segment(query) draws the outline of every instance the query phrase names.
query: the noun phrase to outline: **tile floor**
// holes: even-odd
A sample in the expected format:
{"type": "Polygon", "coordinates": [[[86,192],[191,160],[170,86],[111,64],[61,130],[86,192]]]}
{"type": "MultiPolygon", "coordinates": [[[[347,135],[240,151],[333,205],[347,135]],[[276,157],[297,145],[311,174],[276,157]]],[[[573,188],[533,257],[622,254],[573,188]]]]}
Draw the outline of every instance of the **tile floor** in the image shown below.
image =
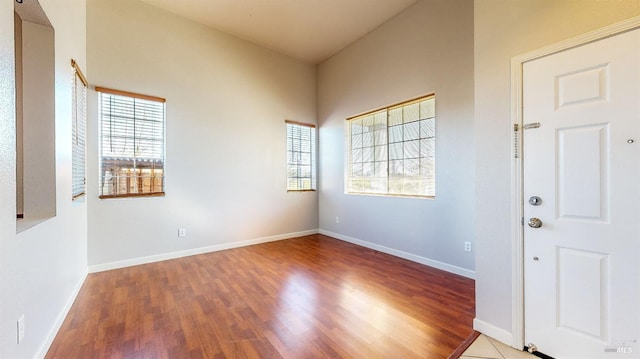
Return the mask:
{"type": "Polygon", "coordinates": [[[481,334],[462,355],[459,359],[475,359],[479,358],[486,359],[539,359],[539,358],[523,351],[519,351],[496,340],[481,334]]]}

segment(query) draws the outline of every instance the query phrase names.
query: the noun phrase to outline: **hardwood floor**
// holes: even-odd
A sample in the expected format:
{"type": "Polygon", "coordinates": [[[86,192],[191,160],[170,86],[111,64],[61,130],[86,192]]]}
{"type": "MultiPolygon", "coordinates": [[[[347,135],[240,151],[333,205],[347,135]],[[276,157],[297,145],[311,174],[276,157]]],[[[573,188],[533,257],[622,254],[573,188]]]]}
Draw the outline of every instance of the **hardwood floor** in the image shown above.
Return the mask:
{"type": "Polygon", "coordinates": [[[473,280],[465,278],[321,235],[303,237],[98,273],[90,274],[45,358],[371,358],[446,358],[474,331],[471,327],[475,309],[473,280]]]}

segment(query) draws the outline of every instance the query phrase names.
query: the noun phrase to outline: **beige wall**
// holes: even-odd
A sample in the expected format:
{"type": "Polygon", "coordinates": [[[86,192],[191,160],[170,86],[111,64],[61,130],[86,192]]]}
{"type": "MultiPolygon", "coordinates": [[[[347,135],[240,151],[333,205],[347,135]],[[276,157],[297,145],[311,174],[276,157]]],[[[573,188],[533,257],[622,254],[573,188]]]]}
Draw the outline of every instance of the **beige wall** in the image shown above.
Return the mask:
{"type": "Polygon", "coordinates": [[[88,68],[91,73],[90,82],[94,85],[162,97],[166,98],[166,197],[98,200],[97,94],[90,93],[88,119],[89,265],[101,269],[232,246],[244,241],[292,235],[318,228],[317,192],[286,193],[286,119],[316,124],[316,84],[314,67],[180,17],[137,0],[89,0],[88,5],[88,68]],[[178,228],[186,228],[186,238],[178,238],[178,228]]]}
{"type": "Polygon", "coordinates": [[[14,33],[15,43],[14,47],[15,53],[15,75],[16,117],[15,125],[16,127],[16,190],[16,210],[17,214],[24,214],[24,183],[23,179],[24,173],[24,164],[22,139],[23,135],[23,95],[22,46],[22,21],[18,14],[14,12],[14,33]]]}
{"type": "Polygon", "coordinates": [[[477,244],[476,263],[476,328],[488,329],[496,337],[508,339],[511,335],[512,306],[511,289],[511,203],[510,182],[512,170],[511,149],[512,124],[510,117],[510,61],[512,57],[604,26],[640,14],[640,1],[632,0],[481,0],[475,2],[475,74],[476,212],[477,216],[476,235],[477,244]]]}
{"type": "Polygon", "coordinates": [[[21,28],[22,45],[21,87],[23,91],[22,102],[22,116],[21,121],[17,121],[17,135],[21,135],[22,141],[18,141],[19,147],[18,158],[22,157],[21,165],[22,177],[17,179],[18,183],[22,182],[22,200],[24,219],[18,222],[18,230],[22,231],[55,216],[56,208],[55,143],[55,122],[54,113],[55,109],[54,76],[54,30],[49,26],[23,21],[21,28]]]}
{"type": "Polygon", "coordinates": [[[464,251],[464,241],[474,242],[473,89],[473,2],[469,0],[422,0],[415,4],[320,65],[318,71],[318,119],[320,130],[320,228],[327,234],[470,277],[474,276],[474,254],[464,251]],[[351,195],[344,194],[345,132],[345,118],[430,93],[436,94],[436,199],[428,199],[351,195]]]}

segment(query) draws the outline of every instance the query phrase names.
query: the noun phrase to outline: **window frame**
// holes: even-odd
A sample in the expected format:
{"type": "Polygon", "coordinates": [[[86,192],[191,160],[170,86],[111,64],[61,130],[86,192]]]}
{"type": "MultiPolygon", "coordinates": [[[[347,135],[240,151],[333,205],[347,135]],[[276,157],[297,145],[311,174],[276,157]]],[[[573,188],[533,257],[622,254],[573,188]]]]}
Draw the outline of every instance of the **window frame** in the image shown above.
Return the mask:
{"type": "Polygon", "coordinates": [[[312,192],[317,190],[317,148],[317,142],[316,125],[295,121],[285,120],[286,128],[287,150],[287,171],[286,184],[287,192],[312,192]],[[301,137],[296,138],[290,137],[292,125],[303,130],[309,129],[309,137],[308,141],[310,161],[309,164],[310,168],[308,177],[299,175],[301,163],[297,161],[293,162],[292,159],[293,152],[298,153],[298,157],[302,152],[302,150],[294,151],[292,140],[304,141],[301,137]],[[300,180],[306,179],[307,177],[309,181],[309,188],[299,188],[300,180]],[[298,184],[298,188],[289,187],[292,180],[296,180],[298,184]],[[296,176],[290,176],[292,166],[296,167],[296,176]]]}
{"type": "Polygon", "coordinates": [[[425,95],[346,118],[345,125],[345,180],[344,184],[345,194],[358,195],[436,199],[436,97],[435,92],[425,95]],[[423,118],[419,106],[417,119],[405,122],[403,112],[401,122],[391,125],[390,121],[391,111],[402,110],[414,104],[433,100],[432,115],[423,118]],[[405,160],[418,160],[418,174],[414,176],[407,176],[404,168],[402,168],[403,175],[392,175],[391,161],[405,160]],[[367,146],[365,146],[364,125],[361,139],[355,138],[363,143],[353,145],[354,135],[352,128],[352,121],[369,119],[367,135],[367,146]],[[416,177],[415,182],[428,185],[424,194],[408,191],[404,188],[400,191],[391,190],[392,186],[410,187],[411,177],[416,177]],[[419,141],[418,157],[405,158],[405,150],[407,143],[419,141]],[[417,137],[406,139],[405,134],[405,125],[418,122],[417,137]],[[394,153],[391,149],[391,144],[398,145],[402,148],[402,158],[391,159],[394,153]],[[368,189],[358,188],[358,183],[377,182],[379,190],[373,189],[377,184],[370,185],[368,189]],[[431,148],[425,151],[431,156],[423,156],[422,141],[431,142],[431,148]],[[431,128],[423,135],[422,121],[432,121],[431,128]],[[401,127],[400,140],[397,140],[398,134],[392,134],[390,128],[396,128],[401,127]],[[362,175],[354,175],[358,164],[362,164],[362,175]],[[383,143],[378,145],[378,138],[382,138],[383,143]],[[364,175],[365,168],[370,175],[364,175]],[[378,131],[384,132],[378,136],[378,131]],[[368,161],[364,158],[373,158],[368,161]],[[423,167],[423,159],[426,163],[423,167]]]}
{"type": "MultiPolygon", "coordinates": [[[[102,199],[165,196],[166,183],[166,99],[159,97],[146,95],[125,91],[96,86],[95,89],[98,94],[98,99],[99,135],[98,139],[99,143],[99,198],[102,199]],[[146,101],[141,104],[160,103],[162,116],[161,132],[160,141],[160,158],[149,161],[145,156],[138,156],[134,153],[128,157],[124,156],[119,160],[125,162],[132,161],[133,165],[132,169],[126,166],[118,167],[128,169],[144,170],[145,167],[136,168],[139,158],[143,162],[147,159],[147,162],[153,162],[151,169],[152,176],[149,181],[149,188],[156,187],[156,179],[159,178],[160,182],[160,191],[138,192],[129,192],[131,185],[131,179],[138,180],[137,188],[144,187],[141,183],[143,176],[125,176],[127,183],[127,193],[118,193],[104,194],[105,179],[106,175],[103,170],[103,161],[110,156],[105,156],[103,150],[103,132],[104,128],[103,123],[104,119],[102,102],[104,101],[104,96],[123,97],[132,101],[134,108],[137,101],[146,101]],[[155,175],[156,170],[162,170],[160,177],[155,175]],[[158,169],[154,168],[156,162],[162,164],[158,169]]],[[[133,127],[134,129],[136,120],[145,121],[150,121],[132,114],[129,120],[133,121],[133,127]]],[[[135,140],[140,138],[135,135],[126,137],[135,140]]],[[[112,162],[119,159],[112,158],[112,162]]]]}

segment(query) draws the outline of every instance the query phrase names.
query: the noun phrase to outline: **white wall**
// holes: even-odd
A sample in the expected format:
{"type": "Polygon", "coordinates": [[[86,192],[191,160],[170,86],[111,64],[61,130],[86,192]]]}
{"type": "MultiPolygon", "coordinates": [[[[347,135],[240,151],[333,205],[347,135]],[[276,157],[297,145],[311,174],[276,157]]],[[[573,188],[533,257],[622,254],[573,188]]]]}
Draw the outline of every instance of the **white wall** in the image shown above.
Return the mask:
{"type": "Polygon", "coordinates": [[[320,65],[318,72],[318,97],[320,160],[320,229],[326,233],[473,277],[474,254],[464,251],[464,241],[474,242],[474,210],[473,77],[473,2],[469,0],[438,1],[420,1],[391,20],[320,65]],[[344,173],[345,151],[344,127],[346,118],[363,112],[417,97],[432,92],[436,93],[436,199],[426,199],[348,195],[344,194],[344,173]],[[340,223],[336,223],[336,216],[340,217],[340,223]]]}
{"type": "Polygon", "coordinates": [[[317,192],[286,193],[286,119],[316,124],[316,93],[315,68],[135,0],[89,0],[87,13],[88,63],[90,84],[167,98],[166,197],[98,200],[97,95],[93,91],[89,99],[88,145],[89,263],[93,270],[115,267],[153,259],[236,245],[243,241],[266,238],[278,238],[318,228],[317,192]],[[178,239],[177,234],[180,227],[186,228],[187,237],[178,239]]]}
{"type": "Polygon", "coordinates": [[[640,5],[637,1],[563,0],[483,0],[475,2],[475,78],[476,204],[476,238],[477,242],[476,263],[476,328],[507,341],[511,334],[512,307],[511,274],[511,213],[510,177],[512,172],[511,147],[512,125],[510,117],[510,61],[513,57],[598,28],[640,14],[640,5]]]}
{"type": "Polygon", "coordinates": [[[0,358],[27,358],[43,356],[85,276],[87,266],[86,225],[86,203],[71,203],[71,102],[73,71],[69,63],[72,57],[85,68],[85,3],[81,0],[39,0],[55,30],[55,70],[56,192],[57,204],[56,217],[16,235],[15,123],[14,24],[13,1],[0,1],[0,358]],[[17,344],[16,321],[23,313],[26,321],[26,335],[21,343],[17,344]]]}

